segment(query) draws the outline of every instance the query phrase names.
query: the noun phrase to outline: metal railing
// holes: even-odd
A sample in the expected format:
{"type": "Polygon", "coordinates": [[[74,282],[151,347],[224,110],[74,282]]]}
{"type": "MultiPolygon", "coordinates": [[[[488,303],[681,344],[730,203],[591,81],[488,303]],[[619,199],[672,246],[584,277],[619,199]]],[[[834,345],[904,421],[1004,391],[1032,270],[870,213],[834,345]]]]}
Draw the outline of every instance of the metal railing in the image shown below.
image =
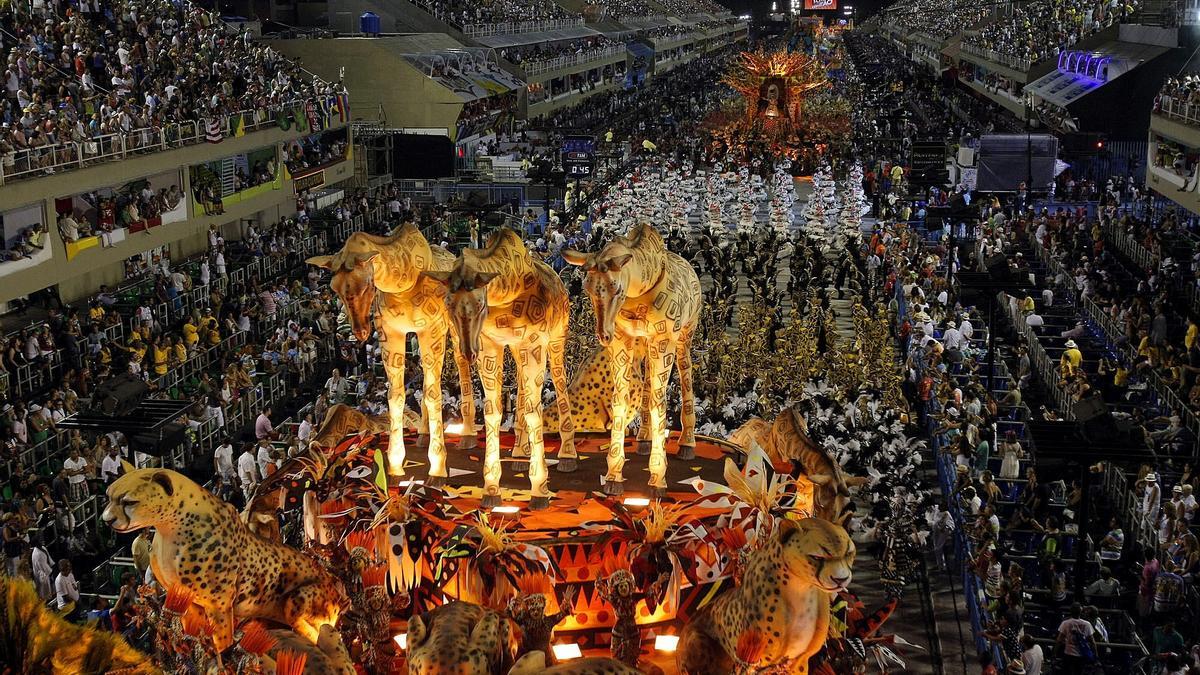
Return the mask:
{"type": "Polygon", "coordinates": [[[1183,122],[1189,125],[1200,126],[1200,104],[1192,103],[1185,98],[1166,94],[1160,93],[1156,112],[1168,118],[1183,122]]]}
{"type": "Polygon", "coordinates": [[[961,51],[1001,64],[1019,72],[1028,72],[1031,66],[1031,60],[1023,57],[1017,57],[990,49],[984,48],[964,41],[961,45],[961,51]]]}
{"type": "Polygon", "coordinates": [[[571,54],[539,61],[522,63],[521,67],[527,76],[531,76],[596,61],[604,60],[626,51],[625,44],[616,44],[575,54],[571,54]]]}
{"type": "Polygon", "coordinates": [[[1061,410],[1064,420],[1074,419],[1069,396],[1063,388],[1057,375],[1059,371],[1056,363],[1052,360],[1040,341],[1038,336],[1026,322],[1024,317],[1015,304],[1008,302],[1009,295],[1001,292],[996,300],[1012,322],[1016,332],[1022,335],[1029,347],[1029,354],[1033,371],[1037,373],[1056,409],[1061,410]]]}
{"type": "Polygon", "coordinates": [[[584,26],[583,16],[573,18],[553,20],[465,24],[461,30],[466,36],[475,38],[491,36],[552,31],[584,26]]]}
{"type": "MultiPolygon", "coordinates": [[[[197,120],[168,124],[159,128],[151,127],[124,132],[97,136],[83,141],[71,141],[7,153],[0,157],[0,185],[13,180],[72,170],[99,163],[124,159],[130,156],[153,153],[207,142],[209,129],[207,122],[197,120]]],[[[241,131],[246,133],[277,126],[275,115],[279,112],[298,109],[314,98],[300,99],[265,110],[249,110],[212,118],[218,125],[217,129],[222,139],[234,136],[238,131],[236,120],[241,120],[241,131]]]]}

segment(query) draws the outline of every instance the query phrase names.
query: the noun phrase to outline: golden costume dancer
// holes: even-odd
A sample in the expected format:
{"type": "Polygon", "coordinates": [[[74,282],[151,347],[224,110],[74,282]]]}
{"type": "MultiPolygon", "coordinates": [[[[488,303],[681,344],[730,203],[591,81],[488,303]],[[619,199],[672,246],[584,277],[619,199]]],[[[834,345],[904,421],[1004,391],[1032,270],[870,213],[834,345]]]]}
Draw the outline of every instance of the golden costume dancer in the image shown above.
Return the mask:
{"type": "Polygon", "coordinates": [[[477,366],[485,394],[484,411],[486,438],[483,508],[499,506],[501,471],[499,429],[502,413],[501,393],[505,347],[511,351],[517,366],[518,396],[516,419],[528,441],[532,497],[531,508],[547,508],[550,496],[542,436],[542,397],[547,357],[557,397],[562,445],[559,454],[559,470],[571,471],[576,468],[577,458],[564,359],[570,307],[565,285],[551,267],[532,257],[516,232],[504,227],[493,234],[485,249],[464,250],[450,271],[425,273],[445,289],[445,301],[460,348],[467,361],[477,366]]]}
{"type": "MultiPolygon", "coordinates": [[[[432,486],[443,484],[447,475],[442,412],[442,391],[441,380],[449,323],[440,284],[421,276],[424,271],[449,271],[454,262],[454,256],[441,247],[430,245],[415,225],[408,223],[384,237],[358,232],[349,237],[340,251],[334,255],[309,258],[308,263],[333,271],[332,287],[344,304],[355,336],[364,343],[371,334],[371,311],[377,291],[382,294],[375,324],[381,334],[382,355],[389,384],[390,439],[387,456],[389,476],[404,475],[404,416],[406,395],[404,375],[407,333],[415,333],[419,344],[424,381],[422,430],[429,434],[429,481],[432,486]]],[[[475,409],[469,366],[458,349],[455,354],[460,376],[463,429],[460,447],[469,448],[475,445],[475,409]]]]}
{"type": "Polygon", "coordinates": [[[656,495],[665,495],[666,437],[665,393],[673,365],[678,365],[682,392],[680,459],[694,458],[695,420],[690,343],[698,324],[702,302],[701,284],[693,268],[681,257],[668,251],[660,234],[647,224],[635,226],[626,237],[617,237],[597,253],[589,254],[564,249],[563,258],[571,264],[581,266],[586,274],[584,286],[594,305],[598,341],[609,350],[613,377],[613,414],[604,490],[609,495],[623,494],[624,435],[632,413],[627,404],[630,377],[635,370],[635,359],[645,354],[649,420],[642,421],[650,430],[650,486],[656,495]]]}

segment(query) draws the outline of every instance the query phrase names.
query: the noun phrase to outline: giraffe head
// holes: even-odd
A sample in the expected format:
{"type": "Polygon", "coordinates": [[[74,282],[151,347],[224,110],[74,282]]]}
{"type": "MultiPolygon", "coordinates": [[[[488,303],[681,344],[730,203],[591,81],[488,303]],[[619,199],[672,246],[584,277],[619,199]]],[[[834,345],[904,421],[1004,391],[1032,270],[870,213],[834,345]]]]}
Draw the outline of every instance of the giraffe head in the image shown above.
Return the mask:
{"type": "Polygon", "coordinates": [[[481,350],[481,331],[488,314],[487,286],[499,273],[476,270],[465,257],[460,256],[450,271],[424,271],[421,276],[436,281],[446,289],[445,302],[453,333],[463,356],[471,363],[475,362],[481,350]]]}
{"type": "Polygon", "coordinates": [[[589,254],[567,248],[562,251],[563,259],[570,264],[580,266],[585,275],[583,287],[593,303],[598,341],[604,346],[610,345],[615,333],[615,318],[626,300],[629,286],[628,265],[633,256],[629,248],[619,241],[612,241],[598,252],[589,254]]]}
{"type": "Polygon", "coordinates": [[[331,287],[345,305],[353,334],[359,342],[365,343],[370,337],[373,326],[371,312],[376,294],[376,287],[374,281],[372,259],[378,255],[378,251],[360,252],[349,252],[344,248],[336,254],[311,257],[307,259],[307,263],[333,272],[331,287]]]}

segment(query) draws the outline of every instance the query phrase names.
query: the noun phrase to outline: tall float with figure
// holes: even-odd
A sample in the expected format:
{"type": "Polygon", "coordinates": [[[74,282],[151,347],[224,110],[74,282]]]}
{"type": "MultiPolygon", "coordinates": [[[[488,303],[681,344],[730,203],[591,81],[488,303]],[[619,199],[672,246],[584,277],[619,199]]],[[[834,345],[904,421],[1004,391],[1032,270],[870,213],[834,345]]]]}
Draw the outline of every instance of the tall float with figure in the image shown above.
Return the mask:
{"type": "MultiPolygon", "coordinates": [[[[382,355],[389,386],[390,433],[387,454],[389,476],[403,476],[405,468],[404,416],[406,392],[404,376],[407,334],[414,333],[418,340],[423,374],[422,427],[428,434],[429,480],[434,483],[444,482],[447,475],[442,408],[442,375],[449,324],[441,286],[423,274],[449,271],[456,258],[442,247],[430,245],[417,227],[409,222],[385,237],[358,232],[351,235],[337,254],[309,258],[308,263],[333,272],[331,286],[346,308],[354,336],[363,343],[370,337],[373,317],[381,338],[382,355]],[[371,312],[378,293],[380,301],[374,318],[371,312]]],[[[454,356],[459,369],[463,425],[462,448],[474,447],[476,437],[474,432],[475,408],[468,364],[458,349],[454,356]]]]}
{"type": "Polygon", "coordinates": [[[574,471],[577,459],[564,358],[570,306],[564,284],[552,268],[532,256],[521,239],[513,230],[502,228],[495,232],[483,250],[465,249],[449,271],[429,271],[423,275],[444,289],[445,301],[456,338],[465,359],[477,367],[484,390],[485,443],[483,508],[493,508],[501,503],[500,423],[503,411],[501,393],[506,348],[511,352],[517,368],[518,399],[515,416],[522,431],[513,455],[528,457],[533,509],[547,508],[550,499],[542,430],[542,396],[547,360],[557,397],[561,446],[558,456],[560,471],[574,471]]]}
{"type": "Polygon", "coordinates": [[[627,236],[615,238],[600,251],[590,254],[565,249],[563,256],[568,263],[581,267],[585,275],[584,288],[592,302],[596,319],[597,339],[607,348],[612,376],[612,422],[603,489],[606,494],[619,495],[624,493],[624,435],[633,411],[627,408],[629,382],[636,371],[636,364],[644,359],[649,418],[641,423],[650,427],[649,487],[657,497],[666,494],[666,392],[673,366],[678,366],[682,394],[680,459],[689,459],[695,455],[695,414],[692,376],[691,339],[699,323],[702,300],[700,281],[691,265],[678,255],[667,250],[662,237],[648,223],[633,227],[627,236]]]}

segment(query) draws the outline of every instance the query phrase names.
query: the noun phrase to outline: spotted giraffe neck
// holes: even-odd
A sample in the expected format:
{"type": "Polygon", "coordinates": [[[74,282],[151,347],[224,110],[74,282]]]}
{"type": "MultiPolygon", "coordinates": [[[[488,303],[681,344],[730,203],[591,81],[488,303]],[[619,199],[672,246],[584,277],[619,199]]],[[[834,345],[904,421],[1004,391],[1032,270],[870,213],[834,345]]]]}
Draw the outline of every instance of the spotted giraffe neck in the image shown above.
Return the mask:
{"type": "Polygon", "coordinates": [[[379,253],[373,266],[373,277],[377,289],[386,293],[403,293],[413,288],[425,266],[418,264],[417,261],[433,261],[432,248],[415,224],[407,223],[386,236],[363,234],[364,240],[370,249],[379,253]]]}
{"type": "Polygon", "coordinates": [[[463,252],[464,261],[468,264],[469,268],[477,272],[494,273],[499,275],[488,284],[487,295],[488,305],[501,306],[509,304],[524,294],[528,286],[528,279],[536,274],[536,270],[533,259],[525,245],[516,233],[503,227],[494,234],[484,249],[468,249],[463,252]]]}

